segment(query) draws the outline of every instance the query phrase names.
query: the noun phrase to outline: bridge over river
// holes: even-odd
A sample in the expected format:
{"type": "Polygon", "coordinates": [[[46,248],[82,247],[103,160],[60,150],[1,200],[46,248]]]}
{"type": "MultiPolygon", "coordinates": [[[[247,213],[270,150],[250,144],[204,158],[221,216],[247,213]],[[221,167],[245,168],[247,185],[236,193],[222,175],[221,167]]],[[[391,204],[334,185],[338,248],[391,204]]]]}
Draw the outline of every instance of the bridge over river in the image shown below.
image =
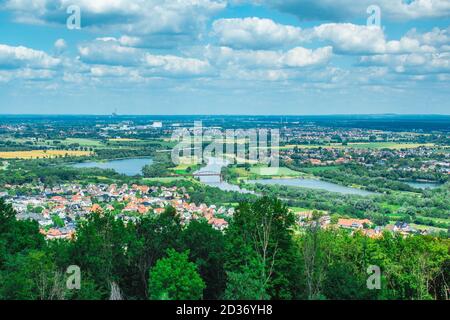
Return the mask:
{"type": "Polygon", "coordinates": [[[206,177],[219,177],[220,183],[224,181],[223,176],[221,173],[214,171],[198,171],[194,173],[193,172],[192,176],[197,178],[206,177]]]}

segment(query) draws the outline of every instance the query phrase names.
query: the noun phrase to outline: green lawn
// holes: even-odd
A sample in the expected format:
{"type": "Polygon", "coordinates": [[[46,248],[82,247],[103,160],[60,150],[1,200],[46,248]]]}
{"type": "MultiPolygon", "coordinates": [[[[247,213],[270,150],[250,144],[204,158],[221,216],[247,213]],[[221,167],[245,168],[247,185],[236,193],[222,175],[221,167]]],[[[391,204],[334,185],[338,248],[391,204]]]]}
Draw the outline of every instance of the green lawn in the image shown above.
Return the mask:
{"type": "Polygon", "coordinates": [[[66,145],[75,144],[79,144],[80,146],[93,147],[97,147],[102,146],[102,143],[100,141],[92,139],[74,138],[68,138],[62,141],[62,143],[66,145]]]}
{"type": "Polygon", "coordinates": [[[191,175],[201,167],[200,165],[196,164],[184,164],[182,163],[177,166],[173,168],[169,169],[173,172],[178,175],[191,175]],[[188,172],[187,168],[190,168],[190,171],[188,172]]]}
{"type": "Polygon", "coordinates": [[[445,229],[436,227],[428,226],[413,224],[414,223],[410,224],[411,227],[418,230],[429,230],[433,232],[446,232],[447,230],[445,229]]]}
{"type": "Polygon", "coordinates": [[[445,223],[449,225],[450,227],[450,215],[448,219],[438,218],[422,216],[419,217],[426,219],[427,219],[436,223],[445,223]]]}
{"type": "Polygon", "coordinates": [[[248,177],[252,174],[251,170],[249,171],[248,171],[244,168],[231,168],[231,172],[232,172],[238,175],[240,179],[241,178],[248,177]]]}
{"type": "Polygon", "coordinates": [[[395,212],[399,209],[400,209],[401,206],[399,205],[387,204],[389,203],[384,202],[382,204],[381,202],[381,207],[384,208],[386,208],[393,212],[395,212]]]}
{"type": "Polygon", "coordinates": [[[396,221],[404,219],[405,217],[404,215],[396,214],[387,214],[386,216],[390,218],[388,219],[392,219],[389,221],[396,221]]]}
{"type": "Polygon", "coordinates": [[[303,173],[296,171],[290,169],[285,167],[278,167],[280,168],[274,167],[275,168],[267,167],[252,167],[250,170],[251,173],[262,176],[289,176],[294,177],[303,175],[303,173]]]}
{"type": "Polygon", "coordinates": [[[300,212],[311,211],[311,209],[304,208],[298,207],[290,207],[290,209],[294,212],[300,212]]]}

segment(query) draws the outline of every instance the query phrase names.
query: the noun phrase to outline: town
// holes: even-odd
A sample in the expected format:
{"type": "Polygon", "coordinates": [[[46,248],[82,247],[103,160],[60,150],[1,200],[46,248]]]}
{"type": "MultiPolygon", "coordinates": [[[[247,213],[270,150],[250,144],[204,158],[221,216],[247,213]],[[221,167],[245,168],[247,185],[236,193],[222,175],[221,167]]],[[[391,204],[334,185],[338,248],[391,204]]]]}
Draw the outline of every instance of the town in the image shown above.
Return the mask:
{"type": "MultiPolygon", "coordinates": [[[[184,188],[170,187],[153,187],[134,185],[129,186],[125,184],[121,185],[88,185],[84,187],[80,185],[62,185],[49,188],[42,185],[34,186],[29,189],[34,196],[23,196],[17,195],[11,198],[7,197],[5,191],[0,196],[6,196],[6,201],[12,203],[13,207],[17,212],[17,219],[22,220],[33,220],[39,223],[41,233],[45,235],[47,239],[72,239],[76,232],[77,221],[90,214],[100,214],[105,210],[116,213],[117,218],[131,223],[143,215],[150,214],[160,214],[169,206],[173,207],[180,219],[182,224],[188,224],[191,220],[204,219],[215,228],[222,231],[227,227],[228,223],[224,218],[229,218],[233,216],[234,208],[217,207],[213,205],[209,206],[202,204],[196,205],[189,202],[189,196],[184,188]]],[[[18,186],[6,185],[5,189],[13,191],[18,186]]]]}

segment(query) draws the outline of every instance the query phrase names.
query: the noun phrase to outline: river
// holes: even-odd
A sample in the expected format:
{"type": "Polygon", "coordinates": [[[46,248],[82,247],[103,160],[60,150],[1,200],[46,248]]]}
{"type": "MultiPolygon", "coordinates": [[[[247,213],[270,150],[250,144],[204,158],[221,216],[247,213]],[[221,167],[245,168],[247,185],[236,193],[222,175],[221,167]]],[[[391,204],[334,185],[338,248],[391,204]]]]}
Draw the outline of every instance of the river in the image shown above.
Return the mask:
{"type": "MultiPolygon", "coordinates": [[[[336,184],[316,179],[304,179],[296,178],[294,179],[272,179],[250,180],[249,183],[256,183],[270,185],[281,185],[323,190],[344,194],[349,194],[365,196],[375,194],[365,190],[343,186],[336,184]]],[[[130,159],[125,159],[94,162],[86,162],[74,164],[73,167],[78,168],[92,168],[111,169],[121,174],[132,176],[141,174],[143,166],[154,163],[151,158],[132,158],[130,159]]],[[[243,193],[255,194],[253,191],[241,188],[236,185],[221,181],[220,174],[223,167],[229,164],[228,160],[217,158],[208,158],[208,164],[194,173],[215,173],[219,176],[200,176],[199,181],[210,186],[218,188],[225,191],[233,191],[243,193]]],[[[420,185],[425,187],[426,184],[420,183],[420,185]]]]}
{"type": "Polygon", "coordinates": [[[425,190],[426,189],[435,189],[442,186],[443,185],[442,183],[434,182],[423,182],[417,181],[415,182],[404,182],[407,184],[412,187],[419,189],[425,190]]]}
{"type": "MultiPolygon", "coordinates": [[[[360,195],[364,196],[376,194],[375,193],[360,189],[347,187],[332,183],[316,179],[263,179],[259,180],[250,180],[249,183],[257,183],[269,185],[282,185],[299,187],[313,189],[317,189],[344,194],[360,195]]],[[[239,186],[230,184],[226,182],[221,182],[219,176],[200,176],[199,178],[201,182],[214,187],[217,187],[225,191],[234,191],[244,193],[254,193],[252,191],[240,188],[239,186]]],[[[226,166],[230,163],[226,160],[216,158],[208,158],[208,164],[195,173],[215,173],[220,174],[222,167],[226,166]]]]}
{"type": "Polygon", "coordinates": [[[251,183],[255,183],[267,185],[280,185],[298,187],[312,189],[316,189],[343,194],[356,195],[366,196],[375,194],[375,193],[360,189],[342,186],[337,184],[332,183],[316,179],[306,179],[297,178],[293,179],[273,179],[251,180],[247,182],[251,183]]]}
{"type": "Polygon", "coordinates": [[[218,188],[224,191],[232,191],[242,193],[254,194],[255,192],[241,188],[239,186],[228,183],[221,180],[220,175],[222,168],[228,165],[229,163],[227,160],[218,158],[208,158],[207,161],[208,161],[207,165],[198,170],[193,174],[210,173],[214,173],[219,175],[217,176],[199,176],[199,181],[207,185],[218,188]]]}

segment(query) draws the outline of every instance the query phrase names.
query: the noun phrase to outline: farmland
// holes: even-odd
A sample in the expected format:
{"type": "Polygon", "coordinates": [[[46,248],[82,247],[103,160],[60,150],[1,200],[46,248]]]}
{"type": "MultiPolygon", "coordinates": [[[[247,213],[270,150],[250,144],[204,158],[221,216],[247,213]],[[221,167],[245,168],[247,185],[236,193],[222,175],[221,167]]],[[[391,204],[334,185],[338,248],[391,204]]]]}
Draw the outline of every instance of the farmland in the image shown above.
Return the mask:
{"type": "Polygon", "coordinates": [[[47,158],[68,157],[75,157],[88,156],[93,153],[88,151],[68,150],[33,150],[31,151],[14,151],[0,152],[0,159],[40,159],[47,158]]]}
{"type": "Polygon", "coordinates": [[[251,173],[261,176],[274,176],[291,177],[295,177],[303,175],[301,174],[303,173],[284,167],[273,167],[275,168],[267,167],[252,167],[250,170],[251,173]]]}
{"type": "Polygon", "coordinates": [[[98,147],[102,145],[102,144],[100,141],[92,139],[74,138],[68,138],[64,140],[61,142],[65,145],[78,144],[81,146],[90,147],[98,147]]]}

